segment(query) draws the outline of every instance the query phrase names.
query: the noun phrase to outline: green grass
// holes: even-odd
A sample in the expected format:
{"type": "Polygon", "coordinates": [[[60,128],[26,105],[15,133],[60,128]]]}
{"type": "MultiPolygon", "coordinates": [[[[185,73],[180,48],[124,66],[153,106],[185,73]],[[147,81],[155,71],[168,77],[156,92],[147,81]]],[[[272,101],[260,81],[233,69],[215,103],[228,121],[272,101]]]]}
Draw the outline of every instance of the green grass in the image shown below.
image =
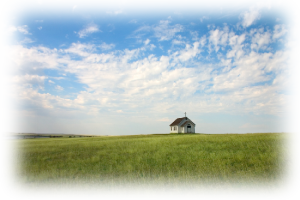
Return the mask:
{"type": "Polygon", "coordinates": [[[282,175],[284,166],[283,141],[286,135],[277,133],[261,134],[222,134],[214,135],[202,134],[180,135],[150,135],[80,138],[63,138],[29,139],[16,141],[18,150],[16,163],[18,176],[26,183],[47,183],[51,182],[70,183],[89,183],[94,182],[118,184],[131,183],[169,183],[176,184],[202,182],[218,183],[223,182],[243,182],[256,183],[277,181],[282,175]]]}

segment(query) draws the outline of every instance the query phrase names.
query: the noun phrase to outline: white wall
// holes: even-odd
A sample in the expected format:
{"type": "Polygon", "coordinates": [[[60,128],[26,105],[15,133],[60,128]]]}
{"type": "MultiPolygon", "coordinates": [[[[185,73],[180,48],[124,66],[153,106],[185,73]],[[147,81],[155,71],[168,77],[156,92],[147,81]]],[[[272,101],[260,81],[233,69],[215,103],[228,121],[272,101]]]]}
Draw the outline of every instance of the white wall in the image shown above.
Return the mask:
{"type": "Polygon", "coordinates": [[[170,133],[178,133],[178,128],[181,128],[177,126],[169,126],[172,127],[172,132],[170,127],[170,133]],[[176,127],[176,130],[174,130],[174,127],[176,127]]]}

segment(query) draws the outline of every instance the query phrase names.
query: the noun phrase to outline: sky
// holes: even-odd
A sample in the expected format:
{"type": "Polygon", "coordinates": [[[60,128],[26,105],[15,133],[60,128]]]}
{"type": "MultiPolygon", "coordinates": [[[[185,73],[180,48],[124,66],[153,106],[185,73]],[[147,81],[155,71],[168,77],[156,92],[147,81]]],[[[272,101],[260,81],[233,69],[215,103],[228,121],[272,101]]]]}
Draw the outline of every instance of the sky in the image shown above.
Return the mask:
{"type": "Polygon", "coordinates": [[[32,9],[24,9],[17,14],[7,27],[10,38],[8,48],[10,63],[10,83],[12,88],[8,95],[14,107],[10,110],[15,120],[15,126],[10,127],[9,132],[64,133],[106,135],[124,135],[162,133],[170,133],[170,125],[176,118],[183,117],[185,112],[196,125],[196,133],[243,133],[266,132],[288,132],[287,120],[291,80],[291,71],[289,65],[290,48],[291,44],[289,37],[291,28],[285,12],[271,5],[254,4],[229,8],[218,6],[209,9],[192,7],[188,9],[173,8],[151,12],[134,11],[123,6],[107,7],[86,7],[74,4],[55,10],[47,9],[45,5],[39,5],[32,9]]]}

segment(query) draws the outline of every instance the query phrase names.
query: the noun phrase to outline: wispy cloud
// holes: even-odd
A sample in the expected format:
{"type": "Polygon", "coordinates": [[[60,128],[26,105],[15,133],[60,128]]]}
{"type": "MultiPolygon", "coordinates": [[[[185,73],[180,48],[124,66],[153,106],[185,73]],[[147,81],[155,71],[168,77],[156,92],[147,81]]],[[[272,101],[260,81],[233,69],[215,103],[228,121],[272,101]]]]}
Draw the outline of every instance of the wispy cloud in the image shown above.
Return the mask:
{"type": "Polygon", "coordinates": [[[95,23],[91,23],[87,25],[86,28],[82,29],[83,30],[78,31],[78,36],[81,38],[83,38],[89,35],[90,34],[101,31],[98,26],[99,25],[93,24],[95,23]]]}
{"type": "Polygon", "coordinates": [[[29,33],[28,29],[29,29],[27,25],[22,25],[24,26],[18,26],[17,29],[19,32],[26,34],[32,34],[30,33],[29,33]]]}
{"type": "Polygon", "coordinates": [[[58,85],[56,85],[55,88],[56,89],[60,91],[64,90],[64,88],[58,85]]]}
{"type": "Polygon", "coordinates": [[[121,10],[116,10],[114,11],[108,11],[105,13],[110,14],[116,15],[123,14],[123,11],[121,10]]]}
{"type": "Polygon", "coordinates": [[[110,50],[114,48],[116,46],[113,44],[106,44],[104,41],[102,44],[97,47],[101,48],[103,50],[110,50]]]}
{"type": "Polygon", "coordinates": [[[31,39],[27,37],[26,37],[19,43],[24,44],[32,43],[35,42],[31,39]]]}
{"type": "Polygon", "coordinates": [[[242,19],[242,25],[243,27],[247,27],[251,26],[254,22],[260,18],[260,14],[259,10],[255,8],[251,8],[250,10],[245,12],[241,15],[242,19]]]}
{"type": "Polygon", "coordinates": [[[176,33],[180,32],[184,30],[183,26],[179,24],[171,25],[169,20],[160,20],[158,24],[159,25],[151,25],[153,26],[145,25],[143,26],[134,31],[134,33],[129,37],[140,38],[147,34],[148,33],[153,33],[153,36],[159,39],[159,41],[163,41],[170,40],[176,35],[176,33]]]}
{"type": "Polygon", "coordinates": [[[9,31],[13,31],[11,32],[17,31],[22,32],[20,33],[31,35],[31,32],[30,34],[29,29],[27,25],[22,25],[24,26],[17,26],[17,27],[15,26],[11,26],[9,29],[9,31]]]}
{"type": "Polygon", "coordinates": [[[16,11],[22,11],[23,9],[23,7],[19,6],[14,6],[12,7],[8,7],[3,9],[2,12],[16,11]]]}
{"type": "Polygon", "coordinates": [[[281,24],[280,26],[279,24],[274,26],[274,30],[273,39],[275,39],[279,38],[285,34],[286,32],[287,34],[287,30],[284,25],[281,24]]]}
{"type": "Polygon", "coordinates": [[[208,16],[204,16],[200,18],[201,23],[202,22],[206,19],[210,19],[209,18],[208,16]]]}
{"type": "Polygon", "coordinates": [[[133,23],[136,24],[137,22],[137,20],[135,19],[133,19],[129,21],[129,23],[133,23]]]}

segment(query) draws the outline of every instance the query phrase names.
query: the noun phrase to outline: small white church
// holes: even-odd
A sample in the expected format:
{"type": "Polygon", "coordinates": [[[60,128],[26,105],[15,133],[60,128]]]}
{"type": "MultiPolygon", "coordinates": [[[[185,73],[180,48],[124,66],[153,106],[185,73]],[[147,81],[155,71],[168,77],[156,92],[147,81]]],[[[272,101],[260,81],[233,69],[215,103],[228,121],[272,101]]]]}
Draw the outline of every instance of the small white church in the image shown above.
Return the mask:
{"type": "Polygon", "coordinates": [[[170,124],[171,133],[195,133],[195,128],[196,124],[192,122],[189,118],[185,116],[186,117],[178,118],[174,121],[174,122],[170,124]]]}

